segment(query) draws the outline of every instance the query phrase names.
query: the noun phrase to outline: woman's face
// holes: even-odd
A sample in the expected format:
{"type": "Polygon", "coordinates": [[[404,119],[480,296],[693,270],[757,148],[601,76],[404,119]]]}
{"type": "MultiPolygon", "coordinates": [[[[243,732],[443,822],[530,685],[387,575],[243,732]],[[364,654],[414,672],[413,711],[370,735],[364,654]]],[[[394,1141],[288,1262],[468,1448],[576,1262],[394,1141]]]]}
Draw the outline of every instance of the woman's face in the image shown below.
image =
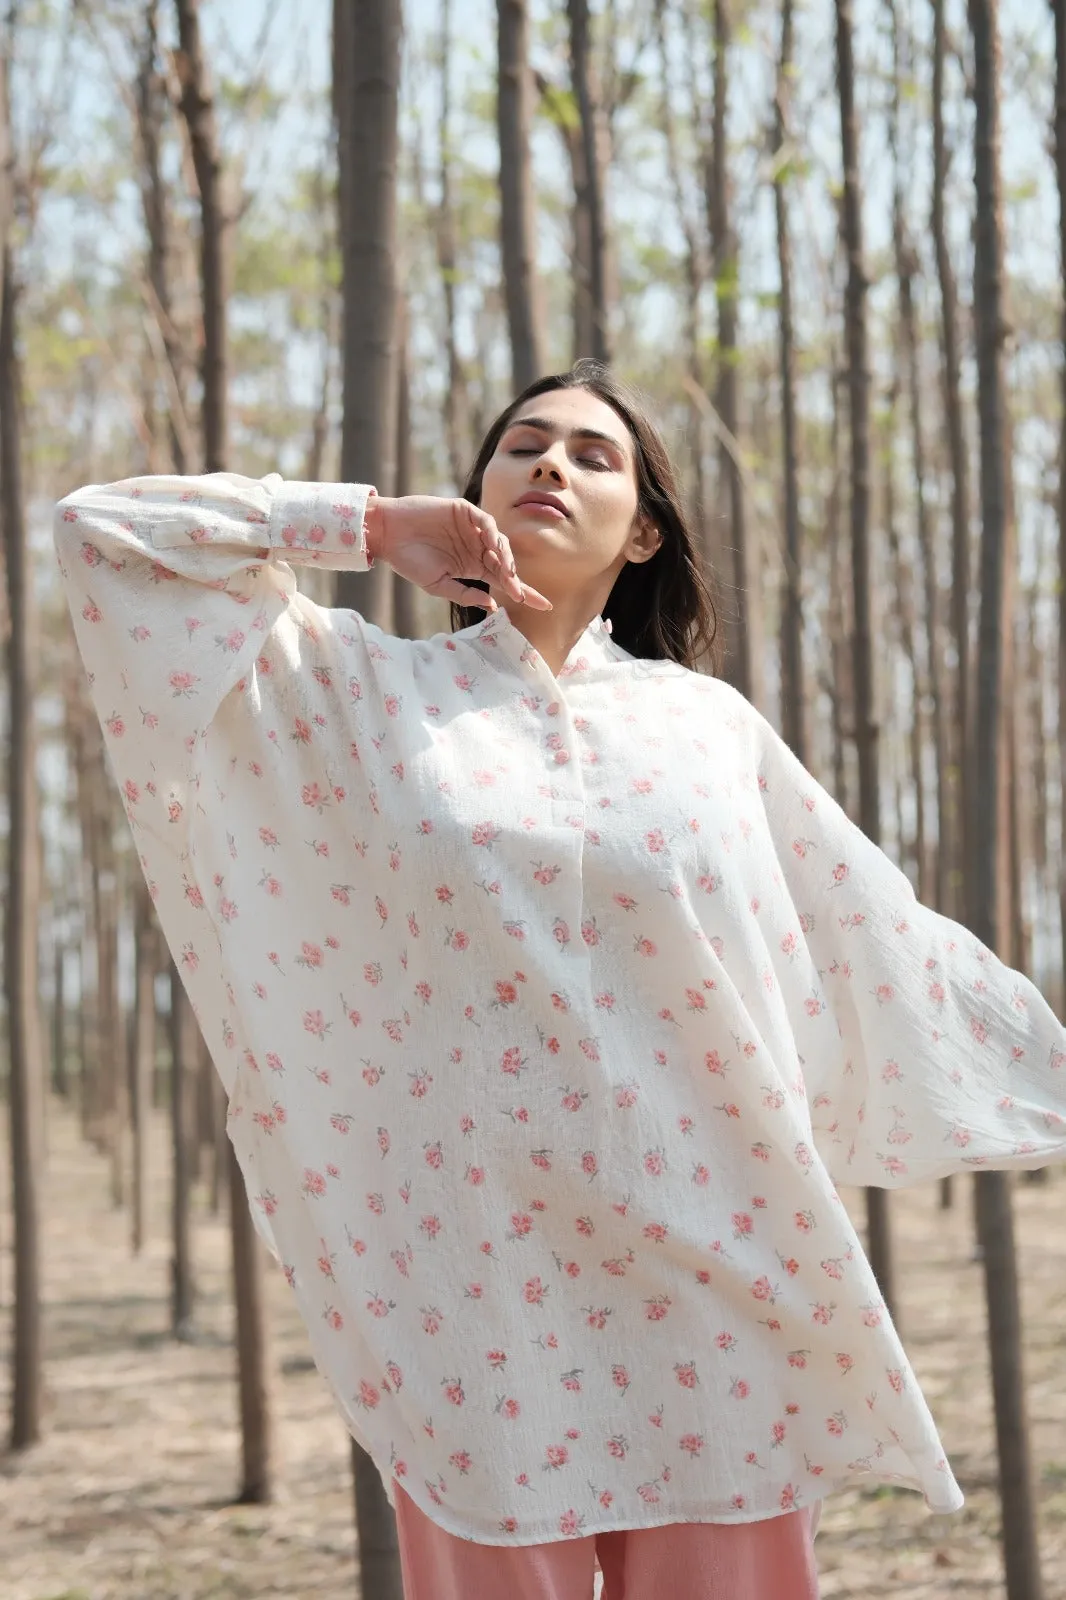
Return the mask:
{"type": "Polygon", "coordinates": [[[658,547],[660,535],[639,516],[634,443],[625,422],[612,408],[585,389],[556,390],[526,402],[510,422],[484,472],[480,502],[510,542],[521,578],[553,599],[563,593],[593,592],[593,603],[601,606],[625,562],[648,560],[658,547]]]}

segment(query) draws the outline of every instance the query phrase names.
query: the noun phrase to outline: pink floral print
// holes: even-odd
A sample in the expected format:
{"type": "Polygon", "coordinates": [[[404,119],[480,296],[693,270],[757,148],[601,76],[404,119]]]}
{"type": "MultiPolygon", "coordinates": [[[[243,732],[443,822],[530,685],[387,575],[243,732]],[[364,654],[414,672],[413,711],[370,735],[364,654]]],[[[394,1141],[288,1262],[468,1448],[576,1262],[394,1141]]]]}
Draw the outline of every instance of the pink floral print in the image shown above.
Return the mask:
{"type": "Polygon", "coordinates": [[[632,659],[596,618],[556,678],[504,613],[428,642],[392,639],[350,611],[320,609],[297,591],[300,563],[362,570],[364,488],[215,476],[145,478],[73,493],[56,508],[56,544],[93,698],[151,894],[229,1098],[229,1124],[259,1229],[291,1281],[319,1364],[350,1430],[435,1521],[467,1539],[520,1544],[682,1520],[757,1521],[864,1479],[910,1484],[939,1512],[962,1504],[933,1423],[835,1185],[914,1183],[984,1166],[1036,1167],[1066,1151],[1066,1036],[1039,992],[956,925],[918,905],[906,879],[850,822],[757,712],[725,684],[668,663],[632,659]]]}

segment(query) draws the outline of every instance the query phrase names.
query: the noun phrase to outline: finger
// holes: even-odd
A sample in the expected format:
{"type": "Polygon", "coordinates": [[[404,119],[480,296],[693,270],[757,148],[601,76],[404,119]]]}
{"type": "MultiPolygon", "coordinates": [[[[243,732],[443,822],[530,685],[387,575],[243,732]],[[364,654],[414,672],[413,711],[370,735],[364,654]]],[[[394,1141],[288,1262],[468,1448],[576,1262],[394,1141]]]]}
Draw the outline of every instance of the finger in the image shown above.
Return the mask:
{"type": "Polygon", "coordinates": [[[521,582],[513,568],[511,573],[505,573],[503,566],[503,559],[498,551],[485,552],[484,562],[496,573],[497,582],[508,590],[512,597],[534,609],[545,610],[553,609],[552,603],[542,594],[531,586],[521,582]]]}
{"type": "Polygon", "coordinates": [[[500,584],[516,600],[522,600],[522,585],[517,575],[516,564],[505,539],[500,535],[498,544],[486,553],[486,559],[490,562],[497,573],[500,584]]]}
{"type": "Polygon", "coordinates": [[[498,609],[496,600],[484,591],[473,587],[456,578],[443,578],[440,582],[429,587],[428,592],[446,600],[455,602],[461,605],[475,607],[488,612],[494,612],[498,609]]]}
{"type": "Polygon", "coordinates": [[[499,550],[504,540],[493,517],[479,508],[470,507],[471,530],[482,552],[489,550],[499,550]]]}
{"type": "Polygon", "coordinates": [[[553,609],[552,604],[545,596],[518,578],[516,563],[508,540],[499,530],[494,518],[477,507],[469,506],[473,523],[481,538],[484,545],[483,563],[490,567],[498,582],[513,598],[536,609],[543,610],[553,609]]]}
{"type": "Polygon", "coordinates": [[[463,508],[467,512],[470,522],[482,538],[494,543],[500,536],[495,520],[490,513],[481,508],[462,501],[463,508]]]}
{"type": "Polygon", "coordinates": [[[501,584],[515,600],[522,600],[522,586],[517,574],[517,568],[508,540],[500,532],[494,520],[486,512],[477,525],[485,548],[483,560],[488,561],[498,576],[501,584]]]}

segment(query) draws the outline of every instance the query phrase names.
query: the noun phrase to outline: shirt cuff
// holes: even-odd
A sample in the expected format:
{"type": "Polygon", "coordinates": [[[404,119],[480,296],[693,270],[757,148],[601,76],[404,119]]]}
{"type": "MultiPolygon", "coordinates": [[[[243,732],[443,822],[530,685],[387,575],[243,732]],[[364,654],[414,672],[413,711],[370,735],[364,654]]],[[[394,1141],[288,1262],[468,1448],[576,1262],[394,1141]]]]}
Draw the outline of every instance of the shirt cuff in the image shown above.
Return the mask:
{"type": "Polygon", "coordinates": [[[368,552],[364,519],[367,502],[375,492],[372,486],[279,480],[271,501],[268,543],[301,564],[319,562],[333,569],[365,571],[372,565],[368,552]]]}

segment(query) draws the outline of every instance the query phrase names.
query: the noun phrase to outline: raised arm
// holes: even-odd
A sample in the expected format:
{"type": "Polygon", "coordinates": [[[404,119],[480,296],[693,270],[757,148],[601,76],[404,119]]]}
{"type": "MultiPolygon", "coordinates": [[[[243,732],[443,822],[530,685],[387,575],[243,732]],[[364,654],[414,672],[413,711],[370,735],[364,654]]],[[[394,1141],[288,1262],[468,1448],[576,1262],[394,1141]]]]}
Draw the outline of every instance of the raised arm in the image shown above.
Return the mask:
{"type": "Polygon", "coordinates": [[[296,585],[291,565],[309,561],[364,571],[369,562],[362,520],[370,491],[365,487],[284,482],[277,474],[259,481],[223,472],[199,477],[149,477],[80,490],[58,502],[54,534],[79,646],[87,670],[93,700],[133,825],[173,836],[175,819],[187,805],[186,786],[195,768],[197,748],[224,698],[255,662],[264,640],[292,602],[296,585]]]}
{"type": "MultiPolygon", "coordinates": [[[[549,602],[518,579],[510,547],[490,516],[464,501],[415,496],[395,500],[379,499],[369,487],[283,481],[277,474],[257,481],[226,472],[197,477],[157,476],[83,489],[58,502],[55,518],[56,543],[81,655],[132,825],[173,836],[202,741],[224,698],[254,666],[265,639],[292,607],[297,592],[293,566],[314,563],[336,569],[365,570],[377,555],[432,595],[495,609],[496,600],[465,583],[468,578],[487,580],[511,598],[544,608],[549,602]],[[138,773],[129,769],[135,751],[138,773]]],[[[315,626],[313,605],[302,597],[293,630],[315,626]]],[[[285,655],[294,672],[299,670],[298,650],[285,655]]]]}
{"type": "Polygon", "coordinates": [[[76,492],[56,507],[56,542],[92,696],[153,900],[227,1091],[233,1086],[237,1051],[224,943],[239,909],[227,888],[235,866],[221,813],[238,773],[280,804],[283,792],[314,805],[321,788],[343,790],[348,805],[356,809],[365,766],[358,754],[357,733],[368,717],[374,724],[379,696],[411,667],[414,646],[391,639],[349,610],[327,611],[297,593],[294,565],[313,562],[358,570],[379,557],[432,594],[495,607],[496,600],[465,582],[475,577],[526,603],[548,604],[517,579],[510,548],[490,516],[464,501],[418,497],[384,500],[365,488],[217,475],[144,478],[76,492]]]}
{"type": "Polygon", "coordinates": [[[806,1060],[804,1068],[817,1145],[836,1182],[891,1187],[933,1179],[970,1167],[1031,1167],[1066,1158],[1066,1032],[1033,982],[1006,966],[964,927],[918,903],[906,876],[856,827],[763,718],[752,714],[761,796],[787,889],[839,1031],[840,1049],[806,1060]]]}

